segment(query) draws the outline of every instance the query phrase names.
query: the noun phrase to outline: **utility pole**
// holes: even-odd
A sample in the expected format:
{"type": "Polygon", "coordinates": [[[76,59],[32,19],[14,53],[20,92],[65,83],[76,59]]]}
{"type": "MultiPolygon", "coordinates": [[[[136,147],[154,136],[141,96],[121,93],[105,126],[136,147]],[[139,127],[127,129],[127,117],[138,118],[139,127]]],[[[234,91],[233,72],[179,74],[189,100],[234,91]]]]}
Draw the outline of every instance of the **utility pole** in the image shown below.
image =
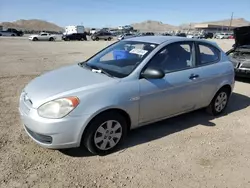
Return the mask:
{"type": "Polygon", "coordinates": [[[231,30],[232,22],[234,13],[232,11],[230,22],[229,30],[231,30]]]}

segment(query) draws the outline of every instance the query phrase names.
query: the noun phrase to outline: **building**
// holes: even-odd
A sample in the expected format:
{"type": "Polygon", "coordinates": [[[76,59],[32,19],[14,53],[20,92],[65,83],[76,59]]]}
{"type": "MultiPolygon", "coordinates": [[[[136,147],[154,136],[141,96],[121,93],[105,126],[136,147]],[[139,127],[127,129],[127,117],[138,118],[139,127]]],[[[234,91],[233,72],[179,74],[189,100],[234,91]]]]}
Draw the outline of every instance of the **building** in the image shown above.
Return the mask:
{"type": "Polygon", "coordinates": [[[231,33],[232,32],[234,28],[237,28],[234,26],[222,25],[206,24],[196,24],[194,27],[196,31],[201,32],[210,32],[214,33],[229,32],[231,33]]]}

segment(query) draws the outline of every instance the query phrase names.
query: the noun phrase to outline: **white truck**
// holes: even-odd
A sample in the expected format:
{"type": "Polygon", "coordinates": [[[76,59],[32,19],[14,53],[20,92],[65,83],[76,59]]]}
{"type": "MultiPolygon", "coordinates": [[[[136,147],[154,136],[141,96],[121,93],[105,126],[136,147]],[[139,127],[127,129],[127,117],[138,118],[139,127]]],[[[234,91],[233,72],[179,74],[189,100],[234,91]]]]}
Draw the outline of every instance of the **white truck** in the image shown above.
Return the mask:
{"type": "Polygon", "coordinates": [[[67,35],[77,33],[84,33],[85,31],[85,27],[80,25],[76,25],[78,26],[66,26],[65,29],[64,35],[67,35]]]}

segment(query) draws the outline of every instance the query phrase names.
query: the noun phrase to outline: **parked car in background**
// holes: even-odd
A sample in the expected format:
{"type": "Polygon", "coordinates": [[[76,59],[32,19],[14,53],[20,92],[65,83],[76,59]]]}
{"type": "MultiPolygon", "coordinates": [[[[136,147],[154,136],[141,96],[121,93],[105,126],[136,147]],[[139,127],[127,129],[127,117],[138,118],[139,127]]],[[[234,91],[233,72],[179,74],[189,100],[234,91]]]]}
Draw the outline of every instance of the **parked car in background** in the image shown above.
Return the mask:
{"type": "Polygon", "coordinates": [[[94,28],[93,27],[90,31],[90,35],[92,35],[98,31],[94,28]]]}
{"type": "Polygon", "coordinates": [[[91,37],[92,40],[95,41],[104,40],[108,40],[108,41],[112,40],[113,36],[110,32],[96,32],[98,33],[94,33],[91,37]]]}
{"type": "Polygon", "coordinates": [[[213,42],[176,37],[158,36],[144,36],[125,39],[112,44],[84,62],[68,66],[40,75],[25,86],[20,97],[19,112],[26,132],[34,141],[44,147],[58,149],[85,146],[91,153],[103,155],[114,151],[125,138],[129,130],[148,124],[195,110],[204,108],[215,116],[223,113],[226,108],[234,86],[234,68],[225,53],[213,42]]]}
{"type": "Polygon", "coordinates": [[[24,32],[23,34],[23,31],[12,28],[8,28],[8,29],[0,31],[0,36],[23,36],[24,32]]]}
{"type": "Polygon", "coordinates": [[[231,34],[227,33],[223,33],[216,35],[216,39],[228,39],[231,34]]]}
{"type": "Polygon", "coordinates": [[[169,33],[162,33],[163,36],[173,36],[169,33]]]}
{"type": "Polygon", "coordinates": [[[133,27],[129,25],[124,25],[126,26],[118,26],[118,30],[133,30],[133,27]]]}
{"type": "Polygon", "coordinates": [[[29,36],[29,40],[34,41],[54,41],[56,40],[56,36],[49,33],[41,32],[41,33],[37,35],[33,35],[29,36]]]}
{"type": "Polygon", "coordinates": [[[176,36],[182,37],[186,37],[187,35],[184,33],[177,33],[176,36]]]}
{"type": "Polygon", "coordinates": [[[16,33],[12,32],[2,31],[0,31],[0,36],[13,36],[11,37],[17,36],[16,33]]]}
{"type": "Polygon", "coordinates": [[[128,38],[134,37],[135,35],[130,33],[126,33],[124,34],[123,34],[117,37],[119,38],[116,39],[121,40],[128,38]]]}
{"type": "Polygon", "coordinates": [[[236,28],[234,29],[235,43],[232,49],[227,52],[226,53],[230,59],[231,62],[233,63],[235,71],[235,75],[239,77],[245,77],[250,78],[250,26],[244,26],[246,27],[242,27],[236,28]]]}
{"type": "Polygon", "coordinates": [[[210,32],[206,33],[204,33],[204,38],[207,39],[212,39],[214,36],[214,34],[210,32]]]}
{"type": "Polygon", "coordinates": [[[85,33],[71,33],[73,34],[68,34],[67,36],[67,34],[62,36],[62,40],[67,41],[73,40],[77,40],[86,41],[87,39],[87,34],[85,33]]]}
{"type": "MultiPolygon", "coordinates": [[[[196,34],[198,33],[194,34],[189,34],[185,37],[190,38],[200,39],[205,38],[205,36],[201,34],[196,34]]],[[[184,37],[184,36],[183,35],[183,37],[184,37]]]]}
{"type": "Polygon", "coordinates": [[[146,33],[141,33],[142,36],[152,36],[156,35],[152,32],[144,32],[146,33]]]}

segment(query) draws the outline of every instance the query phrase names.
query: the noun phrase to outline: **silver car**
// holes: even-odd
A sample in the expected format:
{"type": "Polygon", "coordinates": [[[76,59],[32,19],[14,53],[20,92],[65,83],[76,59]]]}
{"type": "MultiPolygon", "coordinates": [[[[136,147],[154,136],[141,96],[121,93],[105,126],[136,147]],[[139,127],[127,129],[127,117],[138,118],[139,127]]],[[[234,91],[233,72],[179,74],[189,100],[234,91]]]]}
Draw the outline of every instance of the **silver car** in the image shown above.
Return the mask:
{"type": "Polygon", "coordinates": [[[31,81],[24,89],[20,97],[20,104],[19,109],[24,128],[29,136],[42,147],[58,149],[84,146],[91,152],[95,154],[106,154],[113,151],[124,139],[129,130],[164,119],[205,107],[211,114],[216,115],[220,114],[225,110],[234,87],[234,67],[222,50],[214,43],[206,41],[181,37],[155,36],[146,36],[127,39],[112,44],[84,62],[60,68],[40,76],[31,81]]]}

